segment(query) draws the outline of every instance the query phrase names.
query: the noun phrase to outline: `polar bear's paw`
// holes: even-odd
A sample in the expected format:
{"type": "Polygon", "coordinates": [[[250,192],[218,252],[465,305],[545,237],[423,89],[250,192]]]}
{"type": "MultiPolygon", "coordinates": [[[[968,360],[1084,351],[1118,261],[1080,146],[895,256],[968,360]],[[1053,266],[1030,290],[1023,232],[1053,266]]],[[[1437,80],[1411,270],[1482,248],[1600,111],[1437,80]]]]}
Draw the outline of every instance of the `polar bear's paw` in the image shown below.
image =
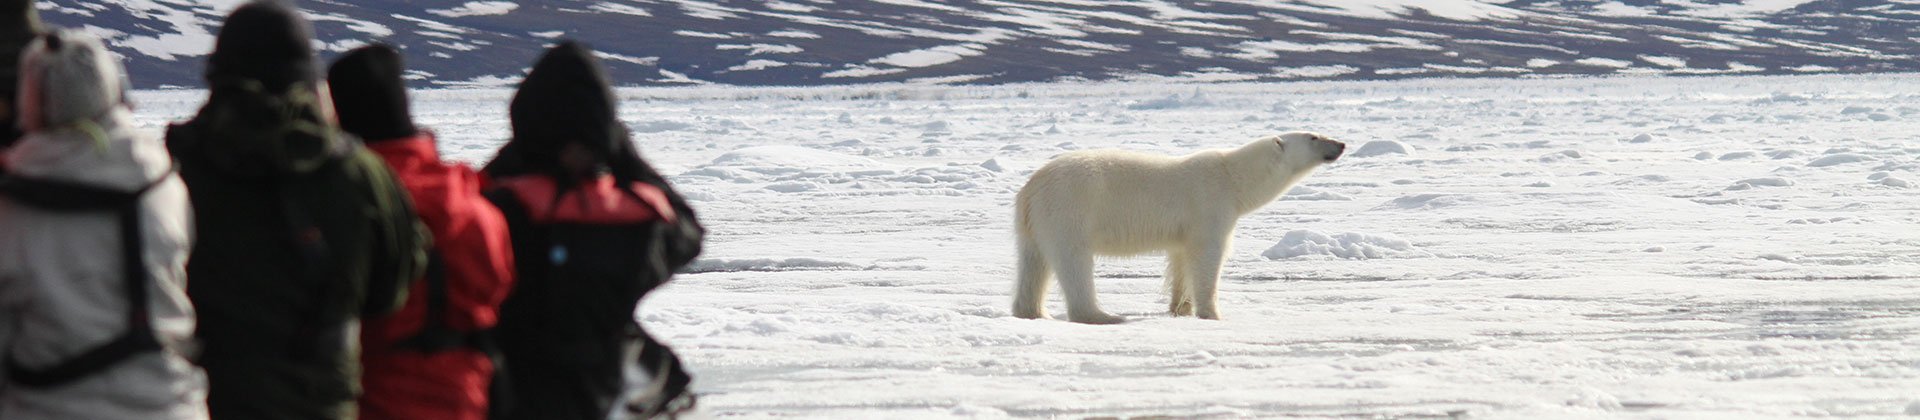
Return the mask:
{"type": "Polygon", "coordinates": [[[1189,316],[1194,315],[1194,309],[1191,301],[1182,299],[1174,301],[1169,304],[1169,312],[1175,316],[1189,316]]]}
{"type": "Polygon", "coordinates": [[[1100,312],[1094,312],[1092,313],[1074,313],[1069,315],[1070,321],[1077,323],[1099,325],[1118,324],[1128,322],[1125,317],[1108,314],[1100,312]]]}
{"type": "Polygon", "coordinates": [[[1220,320],[1221,317],[1217,309],[1209,308],[1205,309],[1201,309],[1194,311],[1197,318],[1209,320],[1220,320]]]}
{"type": "Polygon", "coordinates": [[[1026,308],[1016,307],[1013,311],[1013,316],[1017,318],[1026,319],[1042,319],[1049,318],[1048,314],[1044,307],[1026,308]]]}

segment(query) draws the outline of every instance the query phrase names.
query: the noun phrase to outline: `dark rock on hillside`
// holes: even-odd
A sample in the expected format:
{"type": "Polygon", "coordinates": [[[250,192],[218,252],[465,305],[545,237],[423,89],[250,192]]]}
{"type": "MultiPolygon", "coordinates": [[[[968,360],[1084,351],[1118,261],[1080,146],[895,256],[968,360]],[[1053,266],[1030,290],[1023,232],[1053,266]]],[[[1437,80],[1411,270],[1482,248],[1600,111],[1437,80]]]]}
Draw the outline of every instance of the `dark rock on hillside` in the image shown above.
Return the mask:
{"type": "MultiPolygon", "coordinates": [[[[1652,0],[1297,0],[1121,1],[754,0],[750,1],[641,0],[608,1],[310,0],[298,3],[313,17],[323,50],[330,55],[373,40],[402,46],[419,86],[511,86],[541,48],[558,38],[582,39],[598,49],[622,85],[723,84],[746,85],[806,85],[892,82],[985,84],[1067,80],[1170,80],[1215,81],[1637,74],[1771,74],[1920,71],[1920,4],[1901,0],[1670,1],[1652,0]]],[[[51,24],[93,29],[125,57],[139,87],[195,87],[221,17],[241,1],[113,0],[39,0],[42,17],[51,24]]]]}

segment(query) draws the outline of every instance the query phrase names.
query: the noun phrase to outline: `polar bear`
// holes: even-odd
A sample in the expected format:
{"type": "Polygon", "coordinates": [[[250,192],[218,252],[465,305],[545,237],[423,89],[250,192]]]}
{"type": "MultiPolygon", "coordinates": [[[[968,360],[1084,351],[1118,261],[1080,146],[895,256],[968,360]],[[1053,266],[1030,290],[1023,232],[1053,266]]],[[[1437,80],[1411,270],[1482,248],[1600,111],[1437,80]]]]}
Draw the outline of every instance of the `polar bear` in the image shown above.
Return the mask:
{"type": "Polygon", "coordinates": [[[1044,306],[1050,274],[1057,275],[1072,322],[1096,324],[1125,323],[1125,318],[1104,313],[1098,306],[1093,284],[1094,256],[1127,256],[1156,251],[1168,252],[1166,283],[1171,296],[1168,310],[1175,315],[1194,315],[1206,319],[1219,319],[1216,294],[1219,273],[1238,219],[1277,198],[1315,169],[1342,156],[1345,144],[1311,132],[1291,132],[1257,139],[1236,149],[1217,149],[1176,157],[1112,150],[1081,151],[1061,155],[1035,172],[1016,197],[1015,227],[1018,253],[1017,283],[1012,311],[1016,317],[1031,319],[1048,317],[1044,306]]]}

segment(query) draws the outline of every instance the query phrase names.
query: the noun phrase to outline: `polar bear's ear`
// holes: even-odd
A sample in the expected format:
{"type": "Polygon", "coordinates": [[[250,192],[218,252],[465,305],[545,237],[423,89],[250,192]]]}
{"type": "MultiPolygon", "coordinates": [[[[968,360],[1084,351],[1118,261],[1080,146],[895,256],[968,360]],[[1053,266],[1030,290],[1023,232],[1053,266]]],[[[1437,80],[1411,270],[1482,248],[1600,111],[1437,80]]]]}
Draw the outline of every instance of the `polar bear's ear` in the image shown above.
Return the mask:
{"type": "Polygon", "coordinates": [[[1283,137],[1281,136],[1274,136],[1270,139],[1279,147],[1281,152],[1284,153],[1286,148],[1283,137]]]}

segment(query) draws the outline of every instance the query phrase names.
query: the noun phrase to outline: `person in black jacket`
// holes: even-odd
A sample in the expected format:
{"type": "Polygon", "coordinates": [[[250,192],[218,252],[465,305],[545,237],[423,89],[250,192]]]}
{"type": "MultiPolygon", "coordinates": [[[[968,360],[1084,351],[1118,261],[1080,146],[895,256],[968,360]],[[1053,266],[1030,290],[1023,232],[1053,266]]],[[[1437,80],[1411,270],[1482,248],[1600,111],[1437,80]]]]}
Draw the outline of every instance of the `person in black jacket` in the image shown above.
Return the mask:
{"type": "Polygon", "coordinates": [[[42,30],[33,0],[0,0],[0,150],[5,149],[23,134],[16,128],[16,96],[18,60],[27,43],[33,40],[42,30]]]}
{"type": "Polygon", "coordinates": [[[498,184],[487,196],[506,216],[515,253],[517,285],[502,307],[497,333],[512,387],[510,419],[603,419],[620,401],[625,360],[636,358],[652,377],[647,386],[655,390],[624,407],[641,416],[669,415],[690,405],[689,380],[671,351],[641,330],[634,317],[635,306],[643,296],[669,279],[674,271],[690,263],[699,252],[704,231],[685,202],[637,153],[623,124],[617,119],[616,101],[592,52],[580,43],[565,42],[547,51],[521,84],[510,105],[512,137],[485,170],[498,184]]]}
{"type": "Polygon", "coordinates": [[[188,294],[199,313],[200,360],[209,378],[208,406],[214,419],[353,419],[360,389],[357,321],[397,310],[411,285],[425,271],[430,238],[417,218],[407,192],[381,159],[332,123],[332,108],[311,47],[312,31],[298,10],[282,2],[262,1],[241,6],[228,17],[220,31],[206,71],[210,97],[192,120],[169,127],[166,140],[189,192],[196,217],[195,245],[188,264],[188,294]]]}

